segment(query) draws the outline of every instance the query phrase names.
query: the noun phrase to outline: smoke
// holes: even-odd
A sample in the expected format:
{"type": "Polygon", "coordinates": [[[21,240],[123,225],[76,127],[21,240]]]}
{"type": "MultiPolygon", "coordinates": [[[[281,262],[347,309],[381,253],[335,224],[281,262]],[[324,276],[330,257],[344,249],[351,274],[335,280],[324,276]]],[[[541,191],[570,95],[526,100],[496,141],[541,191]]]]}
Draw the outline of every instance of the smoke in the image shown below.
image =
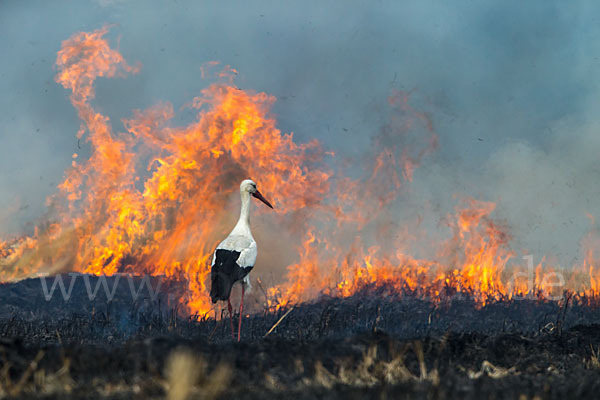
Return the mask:
{"type": "MultiPolygon", "coordinates": [[[[416,256],[431,251],[427,243],[448,234],[444,219],[464,196],[498,203],[493,215],[510,227],[513,248],[532,253],[537,261],[545,254],[568,266],[581,257],[580,242],[590,227],[586,213],[599,216],[600,168],[597,155],[600,147],[596,110],[599,103],[600,27],[594,19],[600,6],[594,1],[549,1],[484,3],[463,1],[377,2],[350,1],[278,3],[265,1],[221,4],[191,1],[40,1],[5,1],[0,4],[0,37],[5,38],[0,65],[0,232],[4,236],[30,231],[46,210],[45,199],[56,190],[75,152],[85,159],[90,149],[76,138],[80,122],[64,89],[54,82],[54,62],[62,41],[79,31],[91,31],[113,23],[109,36],[129,62],[142,64],[140,73],[127,79],[98,80],[94,106],[110,117],[115,131],[123,131],[122,118],[131,118],[131,111],[169,100],[178,111],[211,82],[201,78],[201,65],[214,60],[239,70],[235,83],[241,88],[267,92],[278,99],[273,108],[280,130],[293,133],[299,143],[317,138],[341,160],[348,161],[348,174],[360,175],[362,162],[375,146],[394,147],[399,160],[402,146],[413,146],[412,142],[395,142],[397,136],[385,135],[394,119],[388,98],[398,92],[409,93],[409,105],[428,119],[439,141],[436,151],[421,157],[410,183],[406,183],[388,215],[399,228],[408,220],[414,229],[406,237],[416,256]]],[[[183,109],[176,115],[182,125],[193,118],[193,110],[183,109]]],[[[423,149],[420,138],[416,151],[423,149]]]]}

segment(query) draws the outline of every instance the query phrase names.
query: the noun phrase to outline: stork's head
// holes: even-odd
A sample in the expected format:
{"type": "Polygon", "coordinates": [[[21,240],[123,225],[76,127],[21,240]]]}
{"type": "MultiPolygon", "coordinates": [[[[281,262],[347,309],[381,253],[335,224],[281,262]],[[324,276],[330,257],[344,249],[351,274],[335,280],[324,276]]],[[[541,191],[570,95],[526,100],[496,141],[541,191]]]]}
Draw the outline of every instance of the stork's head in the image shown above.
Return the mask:
{"type": "Polygon", "coordinates": [[[268,206],[268,207],[273,208],[273,207],[270,202],[266,200],[258,190],[255,182],[250,179],[245,179],[240,185],[240,192],[248,192],[254,197],[260,200],[268,206]]]}

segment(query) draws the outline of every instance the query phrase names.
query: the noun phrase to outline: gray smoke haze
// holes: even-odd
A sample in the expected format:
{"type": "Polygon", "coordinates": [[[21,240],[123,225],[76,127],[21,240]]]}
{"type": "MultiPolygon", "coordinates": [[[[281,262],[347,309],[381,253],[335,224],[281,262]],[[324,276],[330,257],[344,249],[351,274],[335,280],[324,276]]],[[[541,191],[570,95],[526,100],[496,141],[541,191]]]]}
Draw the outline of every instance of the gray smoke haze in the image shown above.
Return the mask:
{"type": "MultiPolygon", "coordinates": [[[[109,38],[130,64],[141,63],[141,73],[122,79],[98,80],[95,104],[102,113],[111,117],[115,131],[122,131],[121,118],[130,116],[132,110],[169,100],[179,110],[211,82],[201,79],[200,66],[214,60],[240,71],[235,83],[241,88],[267,92],[278,98],[273,110],[282,132],[293,132],[298,142],[317,138],[342,157],[358,158],[386,123],[392,90],[412,91],[411,106],[428,115],[440,140],[438,150],[424,159],[397,208],[398,221],[422,215],[423,229],[435,237],[443,217],[457,205],[457,195],[498,202],[494,217],[504,220],[513,232],[513,248],[531,252],[538,261],[545,254],[568,266],[580,256],[580,240],[591,227],[586,213],[600,217],[600,141],[598,109],[600,102],[600,4],[595,1],[420,1],[240,2],[80,0],[34,1],[3,0],[0,9],[0,235],[13,235],[29,230],[45,210],[45,197],[54,192],[75,151],[85,158],[87,145],[80,149],[75,135],[80,123],[68,98],[69,93],[54,82],[53,64],[62,41],[78,31],[90,31],[112,23],[109,38]]],[[[178,112],[181,124],[194,117],[191,109],[178,112]]]]}

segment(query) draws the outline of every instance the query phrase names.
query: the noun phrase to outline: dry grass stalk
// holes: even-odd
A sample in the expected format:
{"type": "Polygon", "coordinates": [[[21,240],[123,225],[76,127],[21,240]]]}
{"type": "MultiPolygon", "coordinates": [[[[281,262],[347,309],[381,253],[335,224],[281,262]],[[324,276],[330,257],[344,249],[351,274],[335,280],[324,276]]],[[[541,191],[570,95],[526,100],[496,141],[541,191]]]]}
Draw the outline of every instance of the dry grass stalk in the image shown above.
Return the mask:
{"type": "Polygon", "coordinates": [[[57,372],[48,374],[46,370],[38,368],[40,362],[45,355],[44,351],[40,350],[20,377],[17,382],[13,382],[10,375],[12,364],[6,361],[0,370],[0,397],[11,396],[18,396],[24,393],[41,393],[50,395],[60,393],[70,393],[74,385],[73,381],[69,374],[70,363],[70,359],[64,359],[64,364],[57,372]]]}
{"type": "Polygon", "coordinates": [[[204,399],[214,399],[216,398],[227,389],[231,380],[232,374],[231,368],[224,364],[219,364],[214,371],[210,375],[206,377],[201,387],[201,391],[204,399]]]}
{"type": "Polygon", "coordinates": [[[175,350],[169,357],[166,367],[166,374],[168,385],[167,400],[184,400],[188,399],[190,393],[199,375],[205,368],[205,364],[199,360],[195,359],[191,354],[180,350],[175,350]]]}
{"type": "Polygon", "coordinates": [[[262,292],[265,298],[265,307],[268,307],[269,303],[269,301],[267,293],[264,288],[260,279],[261,278],[257,278],[256,280],[258,284],[258,285],[262,292]]]}
{"type": "Polygon", "coordinates": [[[517,374],[516,369],[514,366],[508,369],[501,367],[495,366],[491,363],[486,360],[482,362],[481,370],[475,371],[469,370],[467,374],[472,379],[477,379],[484,375],[484,374],[492,378],[496,379],[500,379],[512,374],[517,374]]]}
{"type": "Polygon", "coordinates": [[[340,361],[337,373],[333,373],[324,367],[318,360],[315,365],[315,373],[312,379],[305,379],[303,384],[311,386],[318,386],[330,389],[337,384],[359,387],[371,387],[382,384],[396,384],[409,381],[429,381],[435,384],[439,383],[439,375],[436,369],[427,372],[422,346],[419,342],[415,342],[412,347],[419,361],[420,376],[414,375],[405,365],[403,352],[397,354],[388,361],[379,359],[378,355],[377,346],[371,346],[363,355],[363,357],[357,365],[350,360],[340,361]]]}
{"type": "Polygon", "coordinates": [[[263,337],[264,338],[266,337],[274,331],[274,330],[283,320],[294,308],[295,307],[291,307],[273,326],[271,328],[263,337]]]}
{"type": "Polygon", "coordinates": [[[168,400],[186,400],[193,394],[194,398],[213,399],[219,396],[228,386],[231,379],[231,369],[227,366],[223,364],[219,364],[211,374],[207,375],[207,366],[204,360],[193,355],[187,351],[181,350],[175,350],[169,357],[166,366],[166,375],[167,381],[165,384],[168,400]]]}
{"type": "Polygon", "coordinates": [[[590,343],[591,355],[589,359],[584,359],[584,361],[586,368],[591,369],[600,369],[600,346],[596,351],[590,343]]]}

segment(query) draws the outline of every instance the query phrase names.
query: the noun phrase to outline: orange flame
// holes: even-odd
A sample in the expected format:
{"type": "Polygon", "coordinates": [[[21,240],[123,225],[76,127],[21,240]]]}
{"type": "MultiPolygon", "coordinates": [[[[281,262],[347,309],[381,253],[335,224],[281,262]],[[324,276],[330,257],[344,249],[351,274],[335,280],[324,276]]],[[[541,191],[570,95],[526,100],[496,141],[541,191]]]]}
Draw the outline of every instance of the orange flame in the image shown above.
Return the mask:
{"type": "MultiPolygon", "coordinates": [[[[268,306],[275,307],[310,300],[322,293],[347,297],[366,287],[382,287],[437,299],[449,294],[464,293],[473,296],[480,304],[533,292],[556,293],[556,288],[544,279],[541,263],[536,268],[532,286],[506,267],[514,253],[508,249],[508,230],[490,219],[496,204],[466,198],[447,223],[454,234],[442,247],[437,261],[421,260],[405,254],[402,229],[394,224],[393,204],[424,158],[437,147],[437,136],[428,117],[410,106],[408,93],[394,93],[389,100],[394,116],[374,142],[376,153],[364,179],[355,179],[327,167],[326,158],[336,156],[324,150],[317,140],[298,145],[291,134],[281,134],[268,111],[276,98],[266,94],[243,91],[229,85],[235,70],[227,67],[219,76],[229,83],[212,84],[190,103],[198,116],[191,125],[179,127],[170,122],[175,115],[171,104],[159,104],[145,111],[135,110],[132,117],[123,121],[126,131],[114,133],[109,118],[96,111],[90,102],[95,97],[94,84],[98,77],[110,78],[140,71],[140,67],[129,66],[118,51],[111,49],[105,38],[107,27],[90,33],[79,33],[64,41],[56,62],[56,81],[71,92],[70,98],[82,122],[78,137],[86,136],[92,154],[83,161],[76,153],[57,194],[47,200],[54,213],[52,221],[39,226],[32,237],[0,242],[0,278],[5,281],[66,270],[109,275],[122,271],[155,274],[184,279],[188,284],[188,297],[181,299],[190,312],[207,313],[211,308],[206,285],[213,248],[233,224],[228,201],[236,196],[239,181],[252,176],[276,206],[266,222],[300,239],[297,261],[288,266],[286,280],[268,289],[268,306]],[[400,147],[410,135],[410,146],[400,147]]],[[[596,297],[600,287],[600,273],[591,250],[578,275],[588,275],[583,285],[569,281],[570,287],[596,297]]]]}

